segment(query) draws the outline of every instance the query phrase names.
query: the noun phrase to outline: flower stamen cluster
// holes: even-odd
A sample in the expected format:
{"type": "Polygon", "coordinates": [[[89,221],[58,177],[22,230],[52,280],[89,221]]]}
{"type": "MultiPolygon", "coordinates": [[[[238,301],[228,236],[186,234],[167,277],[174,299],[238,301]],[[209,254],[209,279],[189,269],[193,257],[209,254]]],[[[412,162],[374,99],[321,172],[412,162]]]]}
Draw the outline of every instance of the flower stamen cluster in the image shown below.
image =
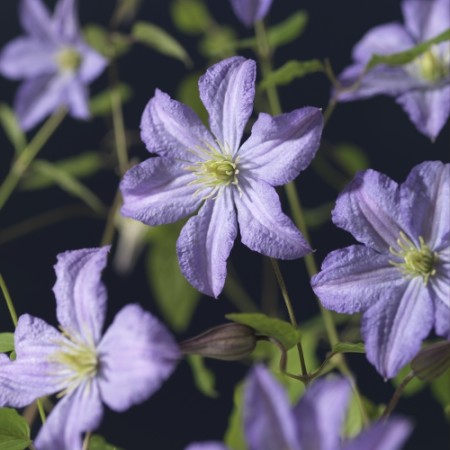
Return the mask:
{"type": "Polygon", "coordinates": [[[447,51],[445,55],[439,55],[437,46],[432,46],[429,50],[417,57],[414,61],[407,65],[407,69],[410,74],[419,79],[432,83],[438,82],[444,79],[450,75],[450,69],[448,61],[450,54],[450,47],[446,49],[447,51]]]}
{"type": "Polygon", "coordinates": [[[77,50],[72,47],[65,47],[56,53],[55,58],[60,72],[75,72],[80,66],[82,62],[82,56],[77,50]]]}

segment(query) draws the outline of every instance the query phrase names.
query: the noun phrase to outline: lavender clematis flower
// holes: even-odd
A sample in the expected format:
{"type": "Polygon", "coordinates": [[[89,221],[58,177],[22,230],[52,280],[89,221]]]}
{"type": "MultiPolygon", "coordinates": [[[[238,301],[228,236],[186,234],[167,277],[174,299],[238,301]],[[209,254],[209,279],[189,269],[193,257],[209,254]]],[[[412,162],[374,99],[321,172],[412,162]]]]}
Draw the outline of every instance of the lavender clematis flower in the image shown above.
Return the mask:
{"type": "Polygon", "coordinates": [[[183,228],[177,243],[177,252],[182,273],[193,286],[205,294],[217,297],[222,291],[226,276],[226,262],[236,237],[239,225],[242,242],[251,249],[274,258],[291,259],[298,258],[311,251],[309,245],[288,217],[282,213],[279,199],[273,186],[281,185],[292,180],[308,166],[318,149],[322,127],[322,114],[318,108],[307,107],[274,117],[261,113],[253,126],[251,135],[245,143],[240,144],[245,125],[251,114],[255,89],[256,62],[240,57],[234,57],[220,62],[211,67],[199,81],[200,96],[209,114],[211,133],[191,109],[158,90],[145,109],[141,124],[142,138],[148,149],[160,156],[145,161],[127,172],[120,186],[124,200],[122,214],[152,226],[174,222],[193,213],[201,206],[198,215],[191,218],[183,228]]]}
{"type": "Polygon", "coordinates": [[[83,119],[89,118],[87,85],[101,74],[106,65],[106,60],[99,54],[86,44],[82,37],[76,18],[76,0],[59,0],[52,18],[41,0],[21,0],[19,12],[22,25],[27,34],[11,41],[0,53],[0,73],[6,77],[17,80],[25,79],[18,91],[14,105],[20,124],[24,130],[30,129],[59,107],[67,107],[73,117],[83,119]]]}
{"type": "MultiPolygon", "coordinates": [[[[263,366],[255,366],[247,380],[244,397],[244,431],[249,450],[271,450],[278,449],[301,450],[358,450],[362,449],[381,450],[395,450],[401,447],[411,431],[411,425],[406,419],[394,417],[384,422],[377,423],[350,441],[342,441],[341,434],[351,393],[350,385],[346,379],[340,378],[318,380],[308,389],[297,405],[292,408],[283,388],[263,366]]],[[[193,443],[185,450],[227,450],[227,447],[219,443],[193,443]]]]}
{"type": "Polygon", "coordinates": [[[57,314],[62,333],[42,320],[28,315],[21,315],[15,333],[16,360],[12,361],[4,354],[0,354],[0,406],[24,407],[40,397],[56,393],[62,398],[52,411],[35,440],[35,446],[40,450],[82,450],[82,433],[94,430],[102,419],[104,403],[115,411],[122,411],[147,399],[172,372],[179,356],[178,346],[162,324],[136,304],[127,305],[118,313],[109,329],[101,336],[106,310],[106,290],[100,279],[100,274],[106,263],[108,247],[98,249],[84,249],[60,254],[55,268],[57,279],[54,289],[57,305],[57,314]]]}
{"type": "MultiPolygon", "coordinates": [[[[446,41],[436,45],[410,63],[402,66],[377,66],[368,72],[362,79],[359,87],[355,90],[339,93],[339,101],[348,101],[367,98],[380,94],[393,96],[406,112],[419,131],[434,140],[448,119],[450,112],[450,42],[446,41]]],[[[354,64],[346,69],[340,76],[341,83],[345,86],[351,85],[361,76],[367,63],[374,54],[385,55],[404,51],[436,36],[450,28],[450,0],[404,0],[401,5],[406,24],[392,23],[378,26],[368,31],[362,39],[353,49],[354,64]]]]}
{"type": "Polygon", "coordinates": [[[234,13],[245,26],[250,27],[256,22],[262,20],[266,15],[272,4],[272,0],[230,0],[234,13]]]}
{"type": "Polygon", "coordinates": [[[339,196],[333,214],[333,220],[336,225],[352,233],[363,245],[355,245],[331,252],[323,263],[321,272],[312,279],[312,287],[325,307],[341,313],[363,312],[362,333],[365,340],[367,358],[385,378],[391,378],[418,353],[422,342],[434,327],[438,335],[450,340],[450,165],[435,161],[423,163],[413,168],[406,181],[399,185],[383,174],[370,170],[360,173],[339,196]]]}

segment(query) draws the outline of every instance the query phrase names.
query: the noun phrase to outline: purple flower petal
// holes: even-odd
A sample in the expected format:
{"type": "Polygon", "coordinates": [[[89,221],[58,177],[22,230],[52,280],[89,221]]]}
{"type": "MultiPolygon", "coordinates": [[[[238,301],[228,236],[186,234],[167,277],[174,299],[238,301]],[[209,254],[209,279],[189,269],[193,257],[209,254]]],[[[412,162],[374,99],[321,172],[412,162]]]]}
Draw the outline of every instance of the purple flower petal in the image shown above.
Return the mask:
{"type": "Polygon", "coordinates": [[[331,252],[324,261],[320,272],[312,278],[311,283],[314,291],[325,308],[341,313],[357,313],[365,310],[380,300],[385,290],[404,283],[405,281],[399,269],[393,266],[389,262],[393,255],[376,253],[373,249],[360,245],[356,245],[331,252]]]}
{"type": "Polygon", "coordinates": [[[57,317],[64,331],[72,335],[79,336],[88,342],[98,343],[100,338],[106,311],[107,292],[100,279],[102,271],[106,265],[109,246],[105,247],[70,251],[59,254],[55,268],[57,279],[53,289],[57,303],[57,317]]]}
{"type": "Polygon", "coordinates": [[[288,183],[297,177],[300,172],[306,168],[314,157],[319,147],[323,123],[322,113],[318,108],[306,107],[272,118],[269,114],[261,113],[253,126],[251,137],[244,143],[239,151],[240,163],[242,170],[251,170],[252,176],[257,177],[274,186],[288,183]]]}
{"type": "Polygon", "coordinates": [[[210,67],[199,81],[200,96],[209,114],[209,121],[211,130],[217,139],[221,149],[234,155],[239,147],[245,126],[252,112],[255,92],[256,65],[254,61],[237,56],[222,61],[210,67]]]}
{"type": "Polygon", "coordinates": [[[180,355],[177,345],[165,327],[154,317],[135,304],[131,304],[124,307],[117,315],[102,339],[98,348],[100,359],[100,371],[98,375],[99,389],[103,400],[111,409],[122,412],[135,404],[141,403],[160,387],[163,381],[171,374],[180,355]]]}
{"type": "Polygon", "coordinates": [[[95,430],[99,425],[102,419],[103,411],[97,384],[95,380],[86,380],[84,384],[70,394],[64,397],[54,408],[41,429],[34,442],[36,447],[40,450],[82,450],[82,437],[83,433],[95,430]]]}
{"type": "Polygon", "coordinates": [[[244,395],[244,428],[249,450],[267,450],[282,449],[297,450],[301,449],[297,432],[297,422],[292,414],[287,396],[280,384],[274,380],[267,370],[262,365],[257,365],[252,370],[247,380],[244,395]]]}
{"type": "Polygon", "coordinates": [[[88,91],[87,87],[78,80],[79,79],[74,78],[68,87],[67,92],[68,99],[68,104],[72,117],[85,120],[90,117],[90,113],[88,104],[89,98],[88,91]]]}
{"type": "Polygon", "coordinates": [[[416,277],[403,285],[385,291],[383,298],[366,311],[362,320],[362,331],[365,341],[367,358],[377,368],[378,372],[386,378],[393,378],[405,364],[411,361],[420,349],[421,344],[432,329],[434,318],[434,308],[427,289],[425,288],[421,277],[416,277]]]}
{"type": "Polygon", "coordinates": [[[77,0],[59,0],[56,5],[53,20],[53,25],[57,34],[69,42],[74,42],[79,39],[80,32],[77,17],[77,0]]]}
{"type": "Polygon", "coordinates": [[[125,175],[120,185],[124,202],[121,212],[125,217],[130,217],[152,226],[168,223],[172,223],[193,213],[200,205],[204,194],[194,195],[199,185],[189,184],[195,180],[195,175],[187,171],[177,162],[161,157],[155,157],[147,160],[129,170],[125,175]]]}
{"type": "Polygon", "coordinates": [[[396,417],[392,417],[385,421],[376,423],[361,433],[355,438],[343,446],[341,450],[398,450],[402,448],[403,444],[411,433],[413,427],[409,421],[405,419],[396,417]]]}
{"type": "Polygon", "coordinates": [[[141,121],[141,137],[150,152],[182,161],[195,161],[199,160],[198,152],[208,147],[217,147],[214,139],[195,113],[187,106],[181,103],[171,99],[168,95],[157,89],[156,89],[154,97],[150,100],[145,109],[141,121]]]}
{"type": "Polygon", "coordinates": [[[177,242],[177,253],[181,271],[188,281],[198,290],[209,296],[217,297],[222,291],[227,274],[226,263],[237,235],[237,226],[236,215],[232,201],[232,195],[228,189],[223,189],[215,200],[207,200],[200,210],[197,216],[190,218],[182,230],[177,242]]]}
{"type": "Polygon", "coordinates": [[[27,33],[33,37],[43,40],[53,40],[54,38],[52,22],[49,12],[42,2],[41,0],[21,0],[19,8],[19,13],[22,26],[27,33]]]}
{"type": "Polygon", "coordinates": [[[228,450],[228,447],[219,442],[203,442],[201,443],[193,443],[184,449],[186,450],[228,450]]]}
{"type": "Polygon", "coordinates": [[[231,4],[234,12],[241,22],[248,27],[252,26],[256,22],[263,19],[266,15],[272,4],[272,0],[231,0],[231,4]]]}
{"type": "Polygon", "coordinates": [[[234,191],[234,198],[238,214],[238,219],[242,242],[252,250],[277,259],[295,259],[303,256],[312,250],[309,245],[290,219],[282,213],[279,198],[274,188],[266,183],[248,178],[241,185],[242,193],[234,191]]]}
{"type": "Polygon", "coordinates": [[[435,279],[430,280],[430,286],[431,294],[434,299],[435,313],[435,330],[438,335],[450,340],[450,273],[449,275],[450,267],[450,261],[446,261],[446,273],[439,273],[439,277],[435,277],[435,279]]]}
{"type": "Polygon", "coordinates": [[[81,64],[77,72],[77,76],[84,84],[88,84],[98,77],[104,70],[108,63],[108,61],[100,54],[94,50],[90,47],[83,43],[77,43],[76,49],[79,51],[82,58],[81,64]]]}
{"type": "Polygon", "coordinates": [[[308,388],[298,404],[294,409],[299,436],[302,449],[335,450],[339,448],[341,430],[343,426],[351,394],[351,388],[348,380],[341,378],[333,379],[321,379],[315,382],[308,388]]]}
{"type": "Polygon", "coordinates": [[[66,387],[55,377],[57,365],[49,360],[50,355],[59,349],[58,343],[62,338],[61,333],[40,319],[27,315],[23,315],[19,317],[18,325],[14,333],[16,358],[13,362],[6,355],[0,354],[0,406],[24,407],[40,397],[55,393],[66,387]]]}

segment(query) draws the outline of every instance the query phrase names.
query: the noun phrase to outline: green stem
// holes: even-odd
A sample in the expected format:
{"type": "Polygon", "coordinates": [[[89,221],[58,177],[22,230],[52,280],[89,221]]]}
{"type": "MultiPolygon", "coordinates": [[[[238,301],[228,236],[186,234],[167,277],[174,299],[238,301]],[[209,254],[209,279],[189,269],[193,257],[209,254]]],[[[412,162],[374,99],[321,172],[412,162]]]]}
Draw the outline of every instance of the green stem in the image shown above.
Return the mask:
{"type": "Polygon", "coordinates": [[[102,237],[100,246],[108,245],[112,243],[114,237],[115,227],[115,218],[118,211],[122,203],[122,198],[120,190],[117,190],[115,197],[111,206],[109,210],[107,219],[104,231],[102,237]]]}
{"type": "Polygon", "coordinates": [[[387,420],[389,416],[395,408],[400,398],[403,391],[406,386],[415,376],[414,371],[410,371],[405,377],[397,388],[392,397],[389,403],[383,413],[381,417],[383,420],[387,420]]]}
{"type": "Polygon", "coordinates": [[[0,187],[0,210],[2,209],[17,185],[23,175],[44,145],[48,140],[62,121],[67,112],[65,108],[61,108],[46,121],[32,140],[18,156],[12,166],[10,171],[0,187]]]}
{"type": "Polygon", "coordinates": [[[235,279],[233,276],[228,276],[224,288],[224,292],[230,300],[240,311],[245,312],[258,312],[259,309],[252,299],[235,279]]]}

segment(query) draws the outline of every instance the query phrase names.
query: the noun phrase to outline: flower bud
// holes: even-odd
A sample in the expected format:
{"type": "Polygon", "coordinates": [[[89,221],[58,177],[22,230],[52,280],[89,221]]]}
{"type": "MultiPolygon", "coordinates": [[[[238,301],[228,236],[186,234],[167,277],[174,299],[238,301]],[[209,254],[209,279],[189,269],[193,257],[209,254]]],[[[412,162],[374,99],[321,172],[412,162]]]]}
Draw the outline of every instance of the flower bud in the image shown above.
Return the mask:
{"type": "Polygon", "coordinates": [[[424,381],[431,381],[443,374],[446,370],[450,368],[450,341],[443,341],[424,347],[412,361],[411,366],[415,376],[424,381]]]}
{"type": "Polygon", "coordinates": [[[182,353],[186,355],[193,354],[211,358],[229,361],[239,360],[251,354],[255,347],[257,340],[254,330],[247,326],[235,323],[228,323],[212,328],[197,336],[189,339],[181,343],[180,346],[182,353]]]}

